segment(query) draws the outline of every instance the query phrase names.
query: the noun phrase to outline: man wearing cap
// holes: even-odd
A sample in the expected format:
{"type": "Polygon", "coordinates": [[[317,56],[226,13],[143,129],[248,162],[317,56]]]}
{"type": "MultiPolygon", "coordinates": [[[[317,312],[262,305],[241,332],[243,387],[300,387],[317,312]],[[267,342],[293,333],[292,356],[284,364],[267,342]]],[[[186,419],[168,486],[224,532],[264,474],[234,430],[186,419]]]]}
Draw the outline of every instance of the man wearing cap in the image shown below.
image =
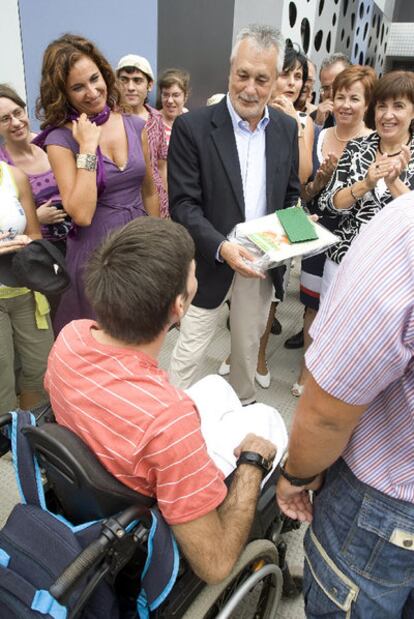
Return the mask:
{"type": "Polygon", "coordinates": [[[153,177],[159,197],[160,205],[160,217],[164,218],[169,216],[167,188],[167,147],[161,114],[147,103],[149,93],[152,89],[154,81],[154,75],[149,61],[144,57],[132,54],[128,54],[120,59],[116,72],[121,91],[125,100],[130,107],[133,114],[137,115],[146,120],[146,127],[148,138],[153,177]]]}
{"type": "Polygon", "coordinates": [[[230,59],[229,93],[221,102],[178,117],[173,127],[168,157],[169,198],[172,218],[187,227],[195,242],[198,284],[198,292],[181,324],[179,337],[173,352],[169,370],[171,381],[178,387],[187,388],[194,382],[199,365],[213,336],[225,300],[231,296],[230,322],[231,342],[230,383],[244,405],[256,401],[255,377],[260,339],[265,329],[272,297],[272,282],[269,275],[257,272],[252,265],[254,258],[246,248],[228,240],[227,236],[238,223],[258,218],[296,203],[300,190],[297,174],[298,158],[298,125],[287,114],[266,107],[283,62],[284,40],[280,33],[269,26],[253,25],[239,32],[230,59]]]}

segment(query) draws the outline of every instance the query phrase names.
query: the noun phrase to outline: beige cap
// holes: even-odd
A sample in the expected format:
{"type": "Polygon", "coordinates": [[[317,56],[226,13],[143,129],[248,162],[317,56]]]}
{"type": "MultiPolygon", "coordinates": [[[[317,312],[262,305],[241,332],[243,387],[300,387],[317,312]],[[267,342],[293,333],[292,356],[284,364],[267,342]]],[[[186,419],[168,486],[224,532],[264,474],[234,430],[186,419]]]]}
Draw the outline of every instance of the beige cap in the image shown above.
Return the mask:
{"type": "Polygon", "coordinates": [[[223,93],[217,93],[215,94],[214,94],[207,99],[206,104],[208,106],[214,105],[220,102],[226,95],[223,93]]]}
{"type": "Polygon", "coordinates": [[[117,72],[126,67],[133,67],[139,70],[147,75],[154,82],[154,77],[152,69],[150,64],[148,60],[144,57],[138,55],[130,54],[125,56],[124,56],[119,60],[118,65],[116,69],[117,72]]]}

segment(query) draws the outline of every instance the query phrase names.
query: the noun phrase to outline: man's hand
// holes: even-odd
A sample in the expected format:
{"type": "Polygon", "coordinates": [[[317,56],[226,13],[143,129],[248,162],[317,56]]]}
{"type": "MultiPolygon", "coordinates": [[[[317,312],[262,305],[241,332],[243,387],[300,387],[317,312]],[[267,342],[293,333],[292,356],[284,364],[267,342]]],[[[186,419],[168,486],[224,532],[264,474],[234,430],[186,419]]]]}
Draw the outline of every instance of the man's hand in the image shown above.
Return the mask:
{"type": "MultiPolygon", "coordinates": [[[[247,465],[242,465],[236,471],[227,495],[222,504],[216,509],[203,516],[191,521],[171,526],[180,547],[195,573],[209,584],[215,584],[228,576],[247,541],[254,517],[262,479],[262,474],[258,468],[247,465]]],[[[253,434],[248,434],[234,451],[236,458],[240,455],[241,451],[255,451],[267,459],[273,459],[277,448],[269,441],[253,434]]]]}
{"type": "Polygon", "coordinates": [[[273,461],[276,454],[277,449],[275,445],[270,441],[254,434],[250,433],[245,436],[245,437],[239,446],[235,447],[234,454],[238,459],[242,451],[250,451],[258,453],[266,459],[273,461]]]}
{"type": "Polygon", "coordinates": [[[309,490],[317,490],[321,487],[323,479],[320,474],[311,484],[303,487],[297,487],[292,485],[281,475],[279,479],[276,488],[276,500],[282,512],[290,518],[304,522],[311,522],[313,513],[313,507],[310,499],[309,490]]]}
{"type": "Polygon", "coordinates": [[[244,277],[265,279],[266,275],[263,273],[254,269],[248,265],[248,262],[254,263],[255,257],[244,247],[238,244],[227,241],[224,241],[221,246],[220,251],[220,256],[233,270],[244,277]]]}
{"type": "Polygon", "coordinates": [[[322,126],[325,122],[327,118],[328,114],[332,113],[333,109],[333,102],[331,98],[327,98],[318,105],[316,117],[315,121],[318,125],[322,126]]]}

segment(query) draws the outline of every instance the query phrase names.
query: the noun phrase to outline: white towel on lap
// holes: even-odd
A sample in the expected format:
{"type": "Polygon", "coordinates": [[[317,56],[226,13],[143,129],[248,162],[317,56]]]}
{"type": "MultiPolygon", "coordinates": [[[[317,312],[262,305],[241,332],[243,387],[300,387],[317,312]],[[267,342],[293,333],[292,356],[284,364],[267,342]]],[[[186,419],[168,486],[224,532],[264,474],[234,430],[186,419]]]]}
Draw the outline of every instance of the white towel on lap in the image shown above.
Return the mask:
{"type": "Polygon", "coordinates": [[[264,404],[258,403],[243,407],[235,392],[225,379],[217,375],[209,375],[199,381],[185,391],[196,405],[201,418],[201,428],[207,445],[208,453],[218,467],[227,476],[233,471],[236,465],[236,459],[233,452],[247,434],[252,433],[270,440],[276,445],[277,451],[273,468],[276,467],[287,447],[288,437],[285,424],[281,416],[276,409],[264,404]]]}

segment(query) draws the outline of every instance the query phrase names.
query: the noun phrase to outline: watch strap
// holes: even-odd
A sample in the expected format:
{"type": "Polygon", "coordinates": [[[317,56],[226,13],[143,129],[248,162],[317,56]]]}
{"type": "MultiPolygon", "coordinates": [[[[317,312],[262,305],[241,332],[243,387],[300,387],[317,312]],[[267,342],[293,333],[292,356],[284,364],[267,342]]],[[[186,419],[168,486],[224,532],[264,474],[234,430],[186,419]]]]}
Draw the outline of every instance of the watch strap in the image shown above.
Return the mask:
{"type": "Polygon", "coordinates": [[[254,466],[258,468],[262,471],[263,477],[267,475],[271,471],[273,461],[265,458],[260,454],[256,452],[250,451],[242,451],[236,463],[237,467],[242,464],[246,464],[254,466]]]}
{"type": "Polygon", "coordinates": [[[287,472],[281,463],[278,468],[280,473],[291,485],[299,487],[307,485],[311,483],[316,479],[317,475],[312,476],[307,478],[302,478],[296,477],[292,475],[287,472]]]}

